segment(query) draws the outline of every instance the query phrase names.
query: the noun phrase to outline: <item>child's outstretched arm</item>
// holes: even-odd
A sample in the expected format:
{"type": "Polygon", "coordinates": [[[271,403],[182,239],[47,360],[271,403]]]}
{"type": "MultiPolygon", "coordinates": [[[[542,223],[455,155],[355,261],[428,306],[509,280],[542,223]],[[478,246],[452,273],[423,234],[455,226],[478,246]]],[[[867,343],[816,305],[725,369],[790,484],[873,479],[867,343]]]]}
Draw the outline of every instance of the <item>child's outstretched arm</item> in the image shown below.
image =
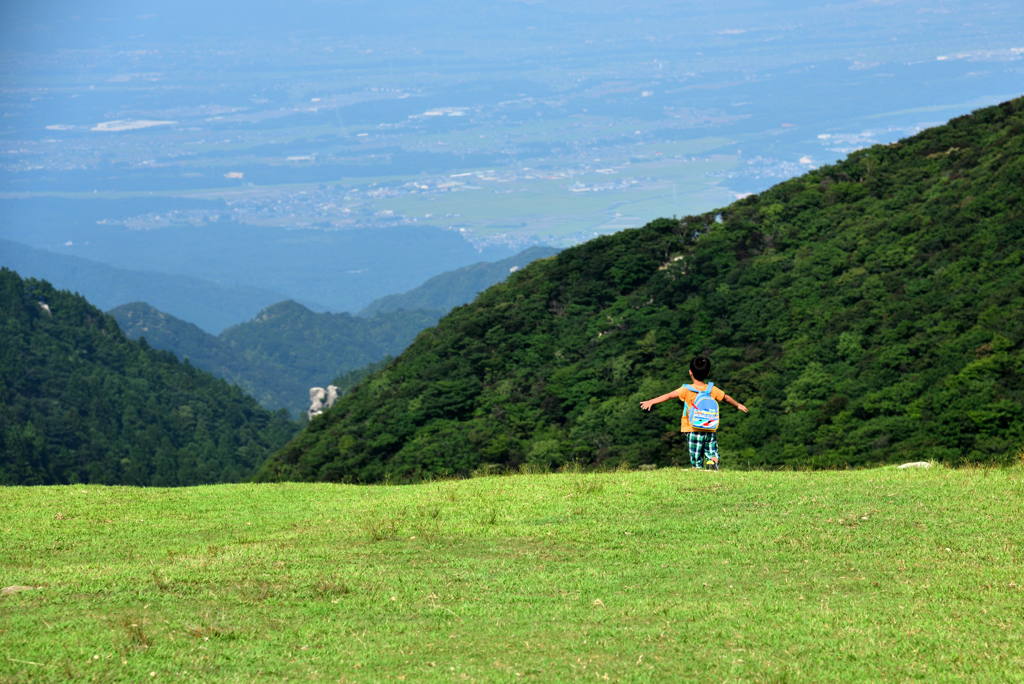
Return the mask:
{"type": "Polygon", "coordinates": [[[731,405],[744,412],[747,413],[748,409],[744,405],[739,403],[730,396],[725,394],[724,400],[731,405]]]}
{"type": "Polygon", "coordinates": [[[675,398],[679,398],[678,391],[674,391],[640,403],[640,406],[643,410],[648,411],[655,405],[675,398]]]}

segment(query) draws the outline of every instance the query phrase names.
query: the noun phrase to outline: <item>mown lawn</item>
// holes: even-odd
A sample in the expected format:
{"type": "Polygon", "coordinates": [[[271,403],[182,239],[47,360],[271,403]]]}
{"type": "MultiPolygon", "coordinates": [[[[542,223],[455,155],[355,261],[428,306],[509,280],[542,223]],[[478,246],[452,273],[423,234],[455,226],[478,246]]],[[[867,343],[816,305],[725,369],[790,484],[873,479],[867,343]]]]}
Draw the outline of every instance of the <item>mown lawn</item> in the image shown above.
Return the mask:
{"type": "Polygon", "coordinates": [[[33,588],[0,596],[0,681],[406,681],[844,681],[1010,682],[1024,679],[1024,467],[1004,469],[871,470],[839,472],[695,472],[687,470],[504,476],[402,487],[288,484],[149,489],[80,486],[0,489],[0,585],[33,588]]]}

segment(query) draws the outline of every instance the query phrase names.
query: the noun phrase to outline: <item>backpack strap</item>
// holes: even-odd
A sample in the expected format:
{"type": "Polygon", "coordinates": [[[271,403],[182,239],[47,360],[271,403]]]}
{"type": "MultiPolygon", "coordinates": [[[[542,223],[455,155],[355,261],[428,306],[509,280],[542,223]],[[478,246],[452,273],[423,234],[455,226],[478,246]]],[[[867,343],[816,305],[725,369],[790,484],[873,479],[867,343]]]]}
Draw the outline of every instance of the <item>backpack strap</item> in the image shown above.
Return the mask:
{"type": "MultiPolygon", "coordinates": [[[[697,389],[694,385],[684,385],[683,388],[696,394],[699,396],[702,391],[697,389]]],[[[689,404],[684,400],[684,410],[683,417],[687,417],[688,415],[689,404]]]]}
{"type": "Polygon", "coordinates": [[[695,386],[689,385],[684,385],[683,388],[690,391],[694,392],[696,394],[706,393],[710,395],[714,385],[713,383],[709,382],[704,390],[698,390],[695,386]]]}

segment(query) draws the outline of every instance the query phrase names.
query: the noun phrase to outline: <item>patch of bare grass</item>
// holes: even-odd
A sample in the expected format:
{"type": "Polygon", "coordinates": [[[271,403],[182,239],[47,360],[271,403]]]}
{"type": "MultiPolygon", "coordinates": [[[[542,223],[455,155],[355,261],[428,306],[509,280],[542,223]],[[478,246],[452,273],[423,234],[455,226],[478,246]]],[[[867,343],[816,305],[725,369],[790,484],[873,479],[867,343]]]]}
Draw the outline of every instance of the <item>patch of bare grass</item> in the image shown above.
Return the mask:
{"type": "Polygon", "coordinates": [[[318,596],[326,598],[334,598],[348,595],[353,591],[346,581],[338,579],[319,579],[313,586],[314,591],[318,596]]]}
{"type": "Polygon", "coordinates": [[[149,633],[144,628],[145,622],[144,618],[136,616],[125,616],[122,620],[121,625],[124,631],[126,647],[131,650],[148,650],[153,644],[153,640],[149,633]]]}

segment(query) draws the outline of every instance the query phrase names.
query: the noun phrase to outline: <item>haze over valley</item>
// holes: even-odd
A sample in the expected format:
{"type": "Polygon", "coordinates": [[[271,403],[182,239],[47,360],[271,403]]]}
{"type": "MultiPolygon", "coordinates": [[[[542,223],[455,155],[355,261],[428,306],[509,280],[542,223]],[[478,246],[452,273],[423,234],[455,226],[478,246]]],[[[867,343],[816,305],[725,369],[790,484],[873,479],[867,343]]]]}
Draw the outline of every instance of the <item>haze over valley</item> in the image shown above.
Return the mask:
{"type": "MultiPolygon", "coordinates": [[[[894,3],[736,2],[711,8],[695,3],[470,2],[449,1],[428,6],[414,3],[200,3],[8,3],[2,8],[0,239],[125,269],[189,276],[230,288],[259,288],[322,310],[356,312],[381,296],[408,291],[436,274],[480,261],[496,261],[534,244],[564,247],[665,216],[704,212],[875,143],[889,142],[1018,93],[1024,72],[1024,11],[1018,3],[909,0],[894,3]]],[[[225,323],[239,323],[256,314],[263,303],[225,323]]],[[[193,321],[182,306],[173,315],[193,321]]]]}

